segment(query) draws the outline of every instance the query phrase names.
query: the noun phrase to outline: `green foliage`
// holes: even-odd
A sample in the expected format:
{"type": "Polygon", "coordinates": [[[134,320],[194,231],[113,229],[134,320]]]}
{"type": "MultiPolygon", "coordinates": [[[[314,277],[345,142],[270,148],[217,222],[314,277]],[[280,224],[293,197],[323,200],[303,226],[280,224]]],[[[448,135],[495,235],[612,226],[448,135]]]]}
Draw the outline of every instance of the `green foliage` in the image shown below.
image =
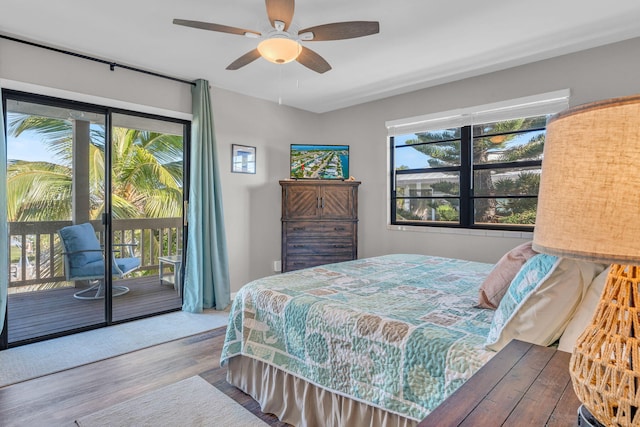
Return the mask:
{"type": "Polygon", "coordinates": [[[443,204],[438,206],[436,210],[437,214],[437,220],[442,221],[459,221],[459,213],[454,207],[449,204],[443,204]]]}
{"type": "MultiPolygon", "coordinates": [[[[537,207],[537,198],[509,198],[507,199],[498,199],[497,208],[498,215],[497,222],[509,224],[535,224],[535,220],[537,207]]],[[[540,175],[535,173],[527,172],[521,172],[516,180],[508,179],[504,179],[496,182],[496,190],[499,194],[506,195],[537,195],[540,183],[540,175]]]]}
{"type": "Polygon", "coordinates": [[[520,172],[516,180],[506,178],[499,180],[494,183],[496,193],[503,195],[537,195],[538,193],[540,182],[540,174],[524,171],[520,172]]]}
{"type": "Polygon", "coordinates": [[[525,145],[513,147],[504,151],[501,156],[501,161],[506,162],[519,161],[523,160],[538,159],[543,152],[545,137],[544,133],[534,137],[525,145]]]}
{"type": "Polygon", "coordinates": [[[533,210],[529,210],[513,214],[503,218],[500,218],[499,223],[509,224],[528,225],[535,225],[536,211],[535,209],[533,210]]]}
{"type": "Polygon", "coordinates": [[[7,168],[7,215],[10,222],[14,221],[65,220],[71,217],[71,204],[67,202],[71,200],[72,182],[70,170],[65,166],[42,162],[9,161],[7,168]]]}
{"type": "Polygon", "coordinates": [[[459,183],[455,183],[447,181],[439,181],[441,182],[431,184],[431,188],[435,191],[442,193],[442,194],[455,195],[459,194],[460,187],[459,183]]]}
{"type": "MultiPolygon", "coordinates": [[[[112,205],[114,218],[141,218],[178,217],[182,215],[183,165],[183,142],[180,136],[130,129],[112,128],[112,205]]],[[[72,201],[72,170],[73,130],[71,121],[13,113],[8,126],[8,133],[16,137],[29,130],[40,136],[52,153],[52,162],[9,161],[8,169],[8,213],[9,221],[67,220],[71,218],[72,201]]],[[[96,219],[104,210],[105,133],[103,127],[93,125],[90,130],[89,173],[90,201],[90,217],[96,219]]]]}

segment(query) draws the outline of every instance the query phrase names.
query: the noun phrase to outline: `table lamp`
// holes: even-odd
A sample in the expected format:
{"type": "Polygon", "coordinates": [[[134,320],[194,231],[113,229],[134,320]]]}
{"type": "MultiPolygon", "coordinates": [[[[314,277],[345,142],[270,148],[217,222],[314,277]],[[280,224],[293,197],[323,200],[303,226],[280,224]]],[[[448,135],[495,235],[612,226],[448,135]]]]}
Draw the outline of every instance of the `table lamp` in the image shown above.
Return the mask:
{"type": "Polygon", "coordinates": [[[547,127],[533,246],[533,250],[558,256],[611,264],[602,295],[591,322],[577,340],[570,361],[570,373],[576,394],[582,404],[578,412],[587,425],[625,426],[640,425],[640,156],[640,94],[581,105],[564,111],[550,118],[547,127]]]}

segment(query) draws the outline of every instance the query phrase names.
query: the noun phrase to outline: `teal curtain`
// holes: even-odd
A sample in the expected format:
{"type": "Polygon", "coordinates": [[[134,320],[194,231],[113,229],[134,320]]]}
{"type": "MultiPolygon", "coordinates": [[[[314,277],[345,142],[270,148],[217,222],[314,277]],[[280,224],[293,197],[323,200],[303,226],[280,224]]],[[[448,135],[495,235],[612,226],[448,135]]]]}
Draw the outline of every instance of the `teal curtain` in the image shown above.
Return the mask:
{"type": "Polygon", "coordinates": [[[230,288],[226,240],[223,216],[222,195],[220,185],[214,129],[211,107],[208,80],[198,80],[192,90],[192,113],[189,204],[188,213],[188,236],[185,268],[183,310],[191,312],[200,312],[205,308],[225,309],[230,303],[230,288]]]}
{"type": "Polygon", "coordinates": [[[8,290],[8,244],[7,213],[6,205],[7,195],[6,187],[7,179],[7,154],[3,107],[0,96],[0,332],[4,327],[4,322],[6,313],[8,290]]]}

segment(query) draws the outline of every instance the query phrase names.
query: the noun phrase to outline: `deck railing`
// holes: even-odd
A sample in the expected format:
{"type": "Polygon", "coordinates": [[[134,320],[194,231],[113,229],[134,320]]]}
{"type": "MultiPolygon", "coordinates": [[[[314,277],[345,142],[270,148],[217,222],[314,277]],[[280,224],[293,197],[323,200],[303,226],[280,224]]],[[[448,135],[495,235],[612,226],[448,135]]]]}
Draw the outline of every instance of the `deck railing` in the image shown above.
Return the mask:
{"type": "MultiPolygon", "coordinates": [[[[46,221],[42,222],[8,222],[10,263],[9,276],[9,287],[14,289],[21,286],[46,285],[46,287],[54,287],[60,282],[65,282],[63,252],[58,233],[59,228],[73,224],[71,221],[46,221]]],[[[114,243],[135,243],[134,255],[141,258],[140,272],[158,271],[158,256],[174,255],[182,252],[182,218],[152,218],[150,219],[114,219],[112,223],[114,243]]],[[[99,235],[100,242],[104,242],[104,228],[100,220],[90,221],[99,235]]]]}

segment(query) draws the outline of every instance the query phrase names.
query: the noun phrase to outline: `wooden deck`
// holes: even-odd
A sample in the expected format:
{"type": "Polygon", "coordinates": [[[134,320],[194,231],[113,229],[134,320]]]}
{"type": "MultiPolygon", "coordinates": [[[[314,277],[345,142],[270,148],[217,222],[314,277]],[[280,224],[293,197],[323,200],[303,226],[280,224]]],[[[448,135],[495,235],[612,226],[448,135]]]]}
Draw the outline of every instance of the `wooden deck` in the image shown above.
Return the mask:
{"type": "MultiPolygon", "coordinates": [[[[105,324],[105,300],[79,300],[72,296],[78,289],[72,287],[52,290],[14,294],[8,295],[8,338],[9,346],[30,342],[41,338],[59,335],[66,332],[91,328],[105,324]]],[[[145,277],[119,280],[115,283],[129,287],[130,291],[124,295],[114,298],[113,303],[113,323],[181,309],[182,300],[173,286],[160,284],[157,274],[145,277]]]]}

